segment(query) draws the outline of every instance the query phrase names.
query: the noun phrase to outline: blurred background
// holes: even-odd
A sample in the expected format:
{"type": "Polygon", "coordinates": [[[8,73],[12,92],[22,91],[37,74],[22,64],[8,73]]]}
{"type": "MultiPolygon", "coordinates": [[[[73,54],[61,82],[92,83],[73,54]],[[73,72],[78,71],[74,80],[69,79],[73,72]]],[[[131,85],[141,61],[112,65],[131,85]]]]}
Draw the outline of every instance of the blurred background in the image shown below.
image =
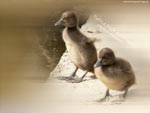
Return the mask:
{"type": "Polygon", "coordinates": [[[49,99],[47,98],[51,93],[51,91],[47,85],[43,84],[48,78],[50,73],[54,68],[57,64],[61,56],[66,49],[63,41],[61,37],[61,33],[64,27],[55,27],[54,24],[60,17],[62,13],[67,10],[74,10],[77,14],[79,18],[80,22],[79,23],[81,27],[87,20],[91,14],[97,14],[101,16],[107,23],[114,27],[119,31],[122,32],[122,36],[129,37],[135,36],[139,37],[136,40],[132,38],[129,40],[137,51],[142,50],[140,51],[146,50],[142,53],[140,53],[143,57],[147,67],[146,73],[148,73],[149,59],[149,46],[150,18],[150,5],[148,1],[138,3],[134,3],[126,1],[121,0],[115,1],[117,0],[58,0],[60,1],[52,0],[1,0],[0,3],[0,113],[15,113],[20,113],[20,111],[23,113],[35,113],[33,109],[45,102],[45,103],[41,109],[39,107],[39,112],[45,109],[49,108],[49,99]],[[136,31],[136,35],[131,33],[136,31]],[[23,109],[25,105],[28,109],[23,109]],[[144,35],[138,34],[139,33],[144,33],[144,35]],[[30,104],[34,101],[34,105],[30,104]],[[31,103],[28,105],[27,103],[31,103]]]}

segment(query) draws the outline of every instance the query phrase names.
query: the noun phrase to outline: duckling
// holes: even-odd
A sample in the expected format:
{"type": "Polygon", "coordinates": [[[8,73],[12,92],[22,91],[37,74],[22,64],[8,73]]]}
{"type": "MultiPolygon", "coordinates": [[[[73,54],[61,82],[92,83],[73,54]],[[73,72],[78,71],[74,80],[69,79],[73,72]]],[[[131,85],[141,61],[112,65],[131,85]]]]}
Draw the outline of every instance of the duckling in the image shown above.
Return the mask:
{"type": "Polygon", "coordinates": [[[99,101],[101,101],[105,100],[108,95],[109,97],[109,89],[120,91],[125,91],[125,93],[123,95],[124,99],[126,97],[128,90],[134,83],[135,85],[135,75],[133,70],[129,62],[121,58],[115,57],[115,55],[112,49],[108,48],[104,48],[100,51],[99,56],[99,58],[97,62],[94,66],[94,72],[97,78],[101,80],[107,87],[106,95],[99,101]]]}
{"type": "Polygon", "coordinates": [[[92,40],[91,40],[80,32],[80,30],[78,26],[78,20],[76,14],[72,11],[67,11],[63,13],[59,21],[55,23],[55,26],[60,25],[64,25],[65,27],[65,29],[63,31],[62,36],[66,46],[67,50],[69,54],[69,56],[72,62],[75,66],[76,68],[74,72],[68,77],[60,77],[60,79],[69,81],[70,82],[74,83],[78,83],[82,81],[85,76],[88,72],[94,72],[94,67],[92,66],[96,63],[97,59],[97,54],[96,49],[94,45],[92,40]],[[84,75],[80,78],[76,78],[76,73],[78,69],[84,70],[86,71],[84,75]]]}

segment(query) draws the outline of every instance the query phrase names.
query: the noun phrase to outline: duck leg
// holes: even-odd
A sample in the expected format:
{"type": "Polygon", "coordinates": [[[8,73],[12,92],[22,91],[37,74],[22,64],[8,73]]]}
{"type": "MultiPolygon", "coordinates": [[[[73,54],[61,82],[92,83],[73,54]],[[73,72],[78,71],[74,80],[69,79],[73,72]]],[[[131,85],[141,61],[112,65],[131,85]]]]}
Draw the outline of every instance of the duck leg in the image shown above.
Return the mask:
{"type": "Polygon", "coordinates": [[[68,77],[61,77],[63,76],[56,77],[60,80],[74,80],[74,78],[78,69],[78,67],[76,67],[75,71],[68,77]]]}
{"type": "Polygon", "coordinates": [[[110,96],[109,91],[109,89],[107,89],[107,90],[104,97],[102,99],[98,100],[98,102],[102,102],[106,100],[108,96],[109,97],[110,96]]]}
{"type": "Polygon", "coordinates": [[[128,89],[126,89],[124,94],[123,95],[124,98],[126,98],[128,91],[128,89]]]}
{"type": "Polygon", "coordinates": [[[85,77],[88,72],[87,70],[84,75],[80,78],[75,78],[72,80],[68,80],[68,82],[73,83],[78,83],[82,82],[83,78],[85,77]]]}

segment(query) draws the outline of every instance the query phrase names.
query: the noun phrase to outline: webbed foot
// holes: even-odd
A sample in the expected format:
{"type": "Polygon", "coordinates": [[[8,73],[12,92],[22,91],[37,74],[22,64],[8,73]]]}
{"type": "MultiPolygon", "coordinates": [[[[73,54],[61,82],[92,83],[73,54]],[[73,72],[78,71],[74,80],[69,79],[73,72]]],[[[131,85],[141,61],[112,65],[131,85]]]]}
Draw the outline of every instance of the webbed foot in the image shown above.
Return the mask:
{"type": "Polygon", "coordinates": [[[105,102],[109,100],[109,96],[107,96],[102,98],[98,100],[96,101],[98,102],[105,102]]]}
{"type": "Polygon", "coordinates": [[[74,80],[74,77],[70,77],[58,76],[57,79],[62,80],[66,80],[66,81],[70,80],[74,80]]]}
{"type": "Polygon", "coordinates": [[[91,79],[96,79],[98,78],[94,75],[90,76],[91,79]]]}
{"type": "Polygon", "coordinates": [[[78,83],[82,82],[82,79],[80,78],[75,78],[72,80],[67,80],[67,82],[72,83],[78,83]]]}

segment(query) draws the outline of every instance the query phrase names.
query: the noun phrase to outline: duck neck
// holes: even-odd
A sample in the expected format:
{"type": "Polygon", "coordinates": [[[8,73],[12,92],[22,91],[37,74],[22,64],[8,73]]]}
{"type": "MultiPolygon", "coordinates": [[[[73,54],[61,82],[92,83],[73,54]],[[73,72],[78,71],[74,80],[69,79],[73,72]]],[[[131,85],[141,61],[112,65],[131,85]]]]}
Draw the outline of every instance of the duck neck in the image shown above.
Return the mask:
{"type": "Polygon", "coordinates": [[[67,27],[67,32],[69,36],[69,37],[73,42],[77,43],[81,41],[82,36],[78,27],[79,26],[74,26],[76,27],[67,27]]]}
{"type": "Polygon", "coordinates": [[[78,26],[73,26],[75,27],[67,27],[68,30],[72,31],[73,30],[77,30],[78,28],[78,26]]]}
{"type": "Polygon", "coordinates": [[[115,65],[116,61],[115,63],[115,60],[113,61],[108,64],[101,66],[104,67],[109,67],[115,65]]]}
{"type": "Polygon", "coordinates": [[[73,26],[75,27],[67,27],[67,30],[69,34],[72,33],[70,34],[75,33],[77,34],[79,31],[79,27],[77,26],[73,26]]]}

